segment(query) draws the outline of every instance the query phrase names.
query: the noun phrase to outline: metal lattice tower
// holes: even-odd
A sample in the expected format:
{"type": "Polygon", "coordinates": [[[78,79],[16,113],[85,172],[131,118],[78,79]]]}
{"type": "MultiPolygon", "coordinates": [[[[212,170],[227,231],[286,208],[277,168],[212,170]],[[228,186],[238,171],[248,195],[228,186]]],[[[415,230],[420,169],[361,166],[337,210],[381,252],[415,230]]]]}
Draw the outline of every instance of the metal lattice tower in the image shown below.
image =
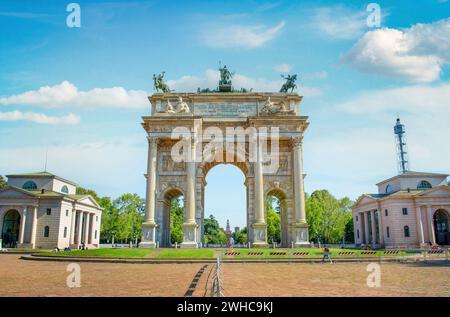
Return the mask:
{"type": "Polygon", "coordinates": [[[405,126],[404,125],[400,123],[400,118],[397,118],[396,123],[394,127],[394,132],[396,136],[397,161],[398,165],[398,170],[400,174],[402,174],[408,171],[409,171],[409,164],[407,147],[405,126]]]}

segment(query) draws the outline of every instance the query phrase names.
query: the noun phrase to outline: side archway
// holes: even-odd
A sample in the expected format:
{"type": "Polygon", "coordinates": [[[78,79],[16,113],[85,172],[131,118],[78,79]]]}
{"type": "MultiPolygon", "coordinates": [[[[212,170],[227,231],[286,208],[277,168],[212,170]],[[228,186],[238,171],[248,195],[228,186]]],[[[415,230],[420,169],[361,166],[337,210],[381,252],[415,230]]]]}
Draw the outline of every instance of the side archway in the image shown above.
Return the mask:
{"type": "Polygon", "coordinates": [[[160,234],[161,232],[160,241],[162,247],[169,247],[172,245],[172,241],[171,237],[172,235],[171,228],[171,224],[173,221],[171,213],[172,206],[175,200],[179,200],[181,197],[182,205],[184,211],[184,195],[181,189],[176,187],[172,187],[167,189],[161,194],[160,198],[160,202],[162,205],[162,211],[159,231],[160,229],[160,234]]]}
{"type": "MultiPolygon", "coordinates": [[[[288,230],[287,207],[287,196],[284,191],[279,188],[275,188],[269,190],[266,195],[266,202],[268,199],[271,204],[273,199],[277,207],[274,208],[276,212],[278,212],[280,216],[280,220],[281,244],[284,248],[288,246],[288,230]]],[[[267,207],[266,210],[266,219],[268,218],[267,213],[267,207]]],[[[271,240],[267,242],[272,242],[271,240]]]]}
{"type": "Polygon", "coordinates": [[[436,243],[440,245],[449,245],[450,243],[450,233],[449,229],[450,221],[450,214],[447,210],[441,209],[440,209],[435,212],[433,219],[434,217],[434,221],[435,235],[436,243]]]}
{"type": "Polygon", "coordinates": [[[2,234],[3,246],[9,248],[13,248],[17,247],[17,242],[19,237],[20,219],[21,221],[20,213],[16,210],[13,209],[6,212],[3,219],[2,234]]]}

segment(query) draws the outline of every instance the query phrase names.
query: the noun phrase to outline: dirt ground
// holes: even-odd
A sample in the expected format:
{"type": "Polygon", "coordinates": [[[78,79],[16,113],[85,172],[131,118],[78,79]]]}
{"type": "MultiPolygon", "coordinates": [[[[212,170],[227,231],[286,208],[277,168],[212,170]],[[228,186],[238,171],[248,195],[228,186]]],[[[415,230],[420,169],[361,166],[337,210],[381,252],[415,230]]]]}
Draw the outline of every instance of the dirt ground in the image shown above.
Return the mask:
{"type": "MultiPolygon", "coordinates": [[[[367,263],[309,264],[223,264],[221,272],[225,296],[404,296],[450,296],[450,264],[441,262],[434,264],[381,264],[381,288],[369,288],[366,283],[368,272],[366,271],[367,263]]],[[[0,296],[183,296],[188,289],[194,277],[203,265],[199,264],[122,264],[80,263],[81,271],[81,288],[69,288],[66,284],[68,262],[45,262],[20,260],[18,255],[0,254],[0,296]]],[[[211,272],[214,265],[210,264],[200,279],[193,296],[210,296],[211,272]]]]}

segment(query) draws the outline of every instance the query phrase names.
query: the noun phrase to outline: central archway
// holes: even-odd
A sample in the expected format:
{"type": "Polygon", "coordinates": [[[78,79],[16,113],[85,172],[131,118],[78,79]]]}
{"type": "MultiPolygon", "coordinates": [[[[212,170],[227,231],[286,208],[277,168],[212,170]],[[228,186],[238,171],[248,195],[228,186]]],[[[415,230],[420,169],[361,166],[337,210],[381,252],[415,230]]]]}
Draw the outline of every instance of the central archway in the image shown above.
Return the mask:
{"type": "MultiPolygon", "coordinates": [[[[217,164],[208,170],[205,179],[205,207],[202,221],[201,234],[202,242],[211,244],[211,236],[207,240],[205,229],[205,218],[212,216],[209,223],[217,221],[221,228],[225,229],[228,219],[230,222],[230,229],[233,234],[234,228],[237,227],[241,230],[248,228],[247,209],[247,198],[246,179],[242,170],[233,164],[217,164]]],[[[225,244],[228,242],[225,240],[220,244],[225,244]]],[[[218,240],[217,234],[213,240],[218,240]]],[[[221,236],[225,237],[222,232],[221,236]]]]}
{"type": "Polygon", "coordinates": [[[2,234],[3,246],[9,248],[13,248],[17,247],[17,242],[19,237],[20,219],[21,218],[19,212],[16,210],[8,210],[4,216],[2,230],[2,234]]]}

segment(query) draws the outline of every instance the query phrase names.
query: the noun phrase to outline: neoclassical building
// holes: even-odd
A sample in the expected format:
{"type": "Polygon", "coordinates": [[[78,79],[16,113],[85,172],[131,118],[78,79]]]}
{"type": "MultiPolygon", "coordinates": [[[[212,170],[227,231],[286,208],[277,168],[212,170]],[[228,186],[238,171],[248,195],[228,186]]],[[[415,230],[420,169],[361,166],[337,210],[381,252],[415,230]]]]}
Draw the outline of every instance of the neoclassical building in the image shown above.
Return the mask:
{"type": "Polygon", "coordinates": [[[304,133],[309,124],[306,116],[301,115],[300,104],[302,97],[294,93],[265,93],[221,91],[193,93],[156,93],[149,97],[151,104],[151,116],[144,116],[142,125],[148,136],[148,154],[146,208],[145,220],[143,227],[141,247],[155,247],[157,242],[162,246],[170,246],[170,204],[173,198],[183,196],[184,200],[183,247],[192,248],[200,246],[202,241],[205,198],[206,176],[213,167],[219,164],[232,164],[238,167],[245,176],[246,194],[246,215],[249,241],[255,246],[263,246],[268,245],[265,201],[268,196],[275,196],[280,200],[282,225],[282,245],[309,246],[305,207],[302,142],[304,133]],[[272,152],[275,164],[263,160],[262,144],[254,139],[261,139],[264,128],[268,128],[267,144],[270,149],[276,145],[276,150],[272,152]],[[191,160],[179,161],[173,158],[173,151],[182,139],[191,140],[184,149],[189,152],[191,160]],[[240,129],[247,132],[256,130],[258,134],[247,133],[238,147],[236,138],[226,133],[232,130],[240,129]],[[279,132],[275,138],[272,132],[272,128],[279,132]],[[211,150],[211,142],[218,146],[211,150]],[[223,138],[215,137],[219,131],[223,138]]]}
{"type": "Polygon", "coordinates": [[[57,247],[61,249],[68,247],[75,248],[84,245],[89,248],[94,248],[99,246],[101,217],[102,209],[90,195],[76,195],[76,184],[60,177],[47,172],[39,172],[38,173],[7,175],[9,185],[0,191],[0,219],[1,237],[4,248],[18,247],[23,248],[53,248],[57,247]]]}
{"type": "Polygon", "coordinates": [[[447,174],[441,174],[406,171],[406,172],[378,183],[378,194],[365,194],[360,196],[353,208],[354,237],[357,245],[366,244],[390,247],[397,247],[422,246],[431,244],[450,245],[449,227],[450,223],[450,188],[447,184],[447,174]]]}

